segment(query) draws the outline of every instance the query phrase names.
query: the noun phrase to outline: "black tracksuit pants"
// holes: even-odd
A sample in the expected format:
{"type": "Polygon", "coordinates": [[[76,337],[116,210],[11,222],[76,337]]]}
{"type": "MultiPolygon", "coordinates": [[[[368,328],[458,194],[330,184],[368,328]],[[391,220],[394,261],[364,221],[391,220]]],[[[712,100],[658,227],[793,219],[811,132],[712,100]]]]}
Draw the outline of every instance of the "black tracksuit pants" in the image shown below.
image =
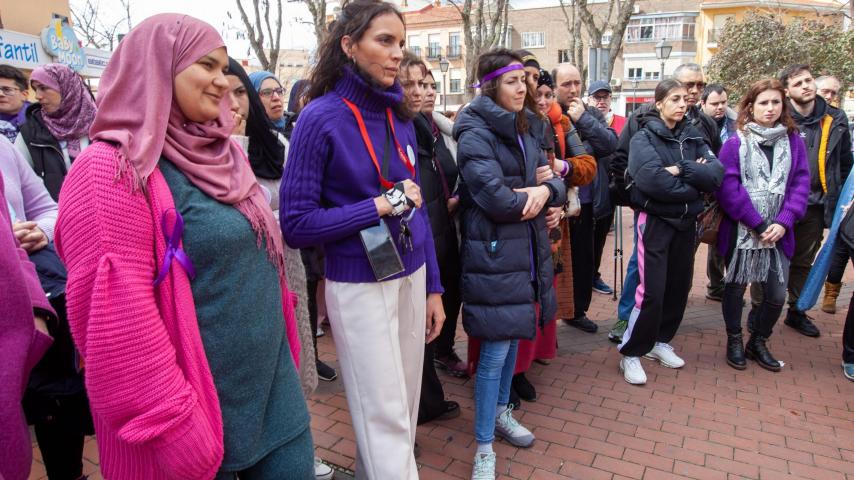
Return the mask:
{"type": "Polygon", "coordinates": [[[619,346],[620,353],[626,356],[643,356],[652,350],[656,342],[669,343],[675,335],[683,317],[692,283],[694,258],[695,229],[693,223],[685,230],[677,229],[670,223],[656,216],[641,212],[635,214],[635,225],[637,237],[638,266],[640,279],[636,292],[636,304],[630,317],[628,326],[619,346]]]}
{"type": "Polygon", "coordinates": [[[601,263],[608,234],[614,222],[614,209],[609,214],[595,219],[594,236],[594,274],[593,276],[594,280],[601,277],[600,268],[601,270],[601,263]]]}
{"type": "Polygon", "coordinates": [[[580,215],[570,220],[569,224],[572,264],[574,310],[576,319],[585,316],[591,304],[594,273],[594,232],[595,224],[592,203],[583,203],[581,207],[580,215]]]}

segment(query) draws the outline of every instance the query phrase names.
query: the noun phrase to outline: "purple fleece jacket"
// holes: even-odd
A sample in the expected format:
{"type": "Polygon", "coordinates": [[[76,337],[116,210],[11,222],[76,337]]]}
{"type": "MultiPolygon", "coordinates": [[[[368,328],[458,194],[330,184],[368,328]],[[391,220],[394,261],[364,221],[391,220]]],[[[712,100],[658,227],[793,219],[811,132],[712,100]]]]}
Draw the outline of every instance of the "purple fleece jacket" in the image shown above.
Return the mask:
{"type": "MultiPolygon", "coordinates": [[[[724,177],[716,196],[725,216],[720,225],[717,245],[718,253],[725,257],[731,247],[732,232],[738,222],[752,229],[759,227],[765,221],[754,207],[748,194],[741,183],[740,162],[739,150],[740,146],[740,136],[734,135],[727,140],[720,152],[719,159],[725,168],[724,177]]],[[[789,134],[792,163],[783,204],[775,219],[768,219],[770,223],[777,223],[785,227],[786,231],[778,246],[788,258],[792,257],[794,250],[794,225],[805,214],[810,184],[809,169],[807,161],[805,144],[797,132],[789,134]]]]}
{"type": "MultiPolygon", "coordinates": [[[[300,114],[291,138],[287,162],[280,188],[280,221],[284,238],[292,249],[323,245],[326,256],[326,278],[338,282],[361,283],[376,281],[359,235],[360,230],[379,224],[380,219],[373,199],[381,193],[377,171],[369,155],[353,113],[341,99],[346,98],[359,108],[378,161],[382,162],[386,142],[387,108],[393,108],[402,101],[403,93],[398,83],[383,91],[370,86],[349,67],[343,67],[343,75],[332,91],[311,101],[300,114]]],[[[443,293],[430,226],[425,207],[415,213],[409,225],[412,235],[412,252],[399,249],[405,271],[398,276],[409,275],[426,263],[426,285],[428,293],[443,293]]],[[[413,123],[394,116],[394,131],[402,149],[414,158],[417,146],[413,123]]],[[[391,144],[388,181],[395,182],[412,177],[391,144]]],[[[385,217],[392,236],[396,242],[400,231],[400,217],[385,217]]]]}
{"type": "Polygon", "coordinates": [[[27,384],[30,372],[52,342],[51,338],[34,329],[34,316],[36,312],[48,317],[55,315],[41,287],[34,267],[12,233],[11,223],[4,192],[3,177],[0,173],[0,273],[0,353],[0,433],[0,477],[9,480],[25,480],[30,472],[32,452],[29,434],[21,406],[21,400],[27,384]]]}

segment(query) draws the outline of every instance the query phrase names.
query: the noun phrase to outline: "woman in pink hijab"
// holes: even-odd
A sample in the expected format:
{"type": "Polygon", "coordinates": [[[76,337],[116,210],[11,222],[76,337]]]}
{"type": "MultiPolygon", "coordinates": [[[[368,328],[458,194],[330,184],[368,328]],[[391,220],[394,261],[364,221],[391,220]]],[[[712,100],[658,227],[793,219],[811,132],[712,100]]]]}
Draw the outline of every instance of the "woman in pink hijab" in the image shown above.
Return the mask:
{"type": "Polygon", "coordinates": [[[88,133],[95,116],[96,108],[92,95],[80,76],[67,65],[53,63],[40,66],[32,71],[30,82],[38,103],[29,106],[26,113],[26,121],[22,126],[15,144],[44,183],[52,198],[57,199],[63,181],[74,160],[89,143],[88,133]]]}
{"type": "Polygon", "coordinates": [[[297,376],[299,345],[296,332],[293,299],[284,274],[283,242],[268,203],[240,147],[228,139],[233,126],[228,104],[227,55],[222,39],[211,26],[187,15],[165,14],[149,17],[126,36],[114,54],[100,82],[97,115],[90,131],[92,144],[78,157],[62,188],[56,234],[57,247],[68,268],[68,316],[75,341],[83,357],[103,472],[109,479],[308,479],[313,477],[313,451],[308,414],[297,376]]]}

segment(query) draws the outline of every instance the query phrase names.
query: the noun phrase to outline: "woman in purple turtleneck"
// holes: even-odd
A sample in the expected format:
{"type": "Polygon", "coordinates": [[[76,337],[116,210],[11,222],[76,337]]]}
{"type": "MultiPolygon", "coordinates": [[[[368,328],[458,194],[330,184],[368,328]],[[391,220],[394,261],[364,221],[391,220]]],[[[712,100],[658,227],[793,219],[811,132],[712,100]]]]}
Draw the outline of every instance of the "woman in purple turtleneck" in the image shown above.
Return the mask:
{"type": "Polygon", "coordinates": [[[430,226],[416,179],[415,152],[417,148],[414,128],[402,105],[403,93],[397,78],[405,39],[403,17],[392,4],[374,0],[356,0],[344,6],[322,45],[305,100],[309,102],[300,115],[291,139],[289,155],[281,186],[280,220],[285,239],[293,249],[322,245],[326,253],[326,301],[357,442],[357,470],[359,478],[413,480],[419,478],[413,452],[416,429],[424,345],[438,336],[444,321],[439,275],[430,226]],[[383,250],[390,255],[370,257],[362,238],[386,227],[390,234],[383,250]]]}

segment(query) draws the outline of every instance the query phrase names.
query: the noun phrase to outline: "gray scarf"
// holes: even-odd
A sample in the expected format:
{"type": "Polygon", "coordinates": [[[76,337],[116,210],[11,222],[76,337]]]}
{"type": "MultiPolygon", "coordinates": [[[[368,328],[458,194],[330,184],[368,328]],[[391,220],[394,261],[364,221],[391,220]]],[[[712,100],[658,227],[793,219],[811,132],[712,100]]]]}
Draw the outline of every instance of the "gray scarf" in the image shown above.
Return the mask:
{"type": "MultiPolygon", "coordinates": [[[[791,166],[791,155],[786,126],[779,124],[770,128],[763,127],[751,122],[746,125],[744,130],[737,133],[740,139],[739,153],[741,182],[743,187],[747,192],[754,207],[765,221],[773,221],[779,212],[784,198],[791,166]],[[768,159],[761,148],[762,145],[773,146],[773,163],[769,165],[768,159]]],[[[761,242],[758,235],[751,228],[739,223],[737,231],[736,248],[727,270],[725,281],[741,284],[766,281],[773,261],[776,266],[779,281],[784,282],[779,249],[775,245],[761,242]]]]}

